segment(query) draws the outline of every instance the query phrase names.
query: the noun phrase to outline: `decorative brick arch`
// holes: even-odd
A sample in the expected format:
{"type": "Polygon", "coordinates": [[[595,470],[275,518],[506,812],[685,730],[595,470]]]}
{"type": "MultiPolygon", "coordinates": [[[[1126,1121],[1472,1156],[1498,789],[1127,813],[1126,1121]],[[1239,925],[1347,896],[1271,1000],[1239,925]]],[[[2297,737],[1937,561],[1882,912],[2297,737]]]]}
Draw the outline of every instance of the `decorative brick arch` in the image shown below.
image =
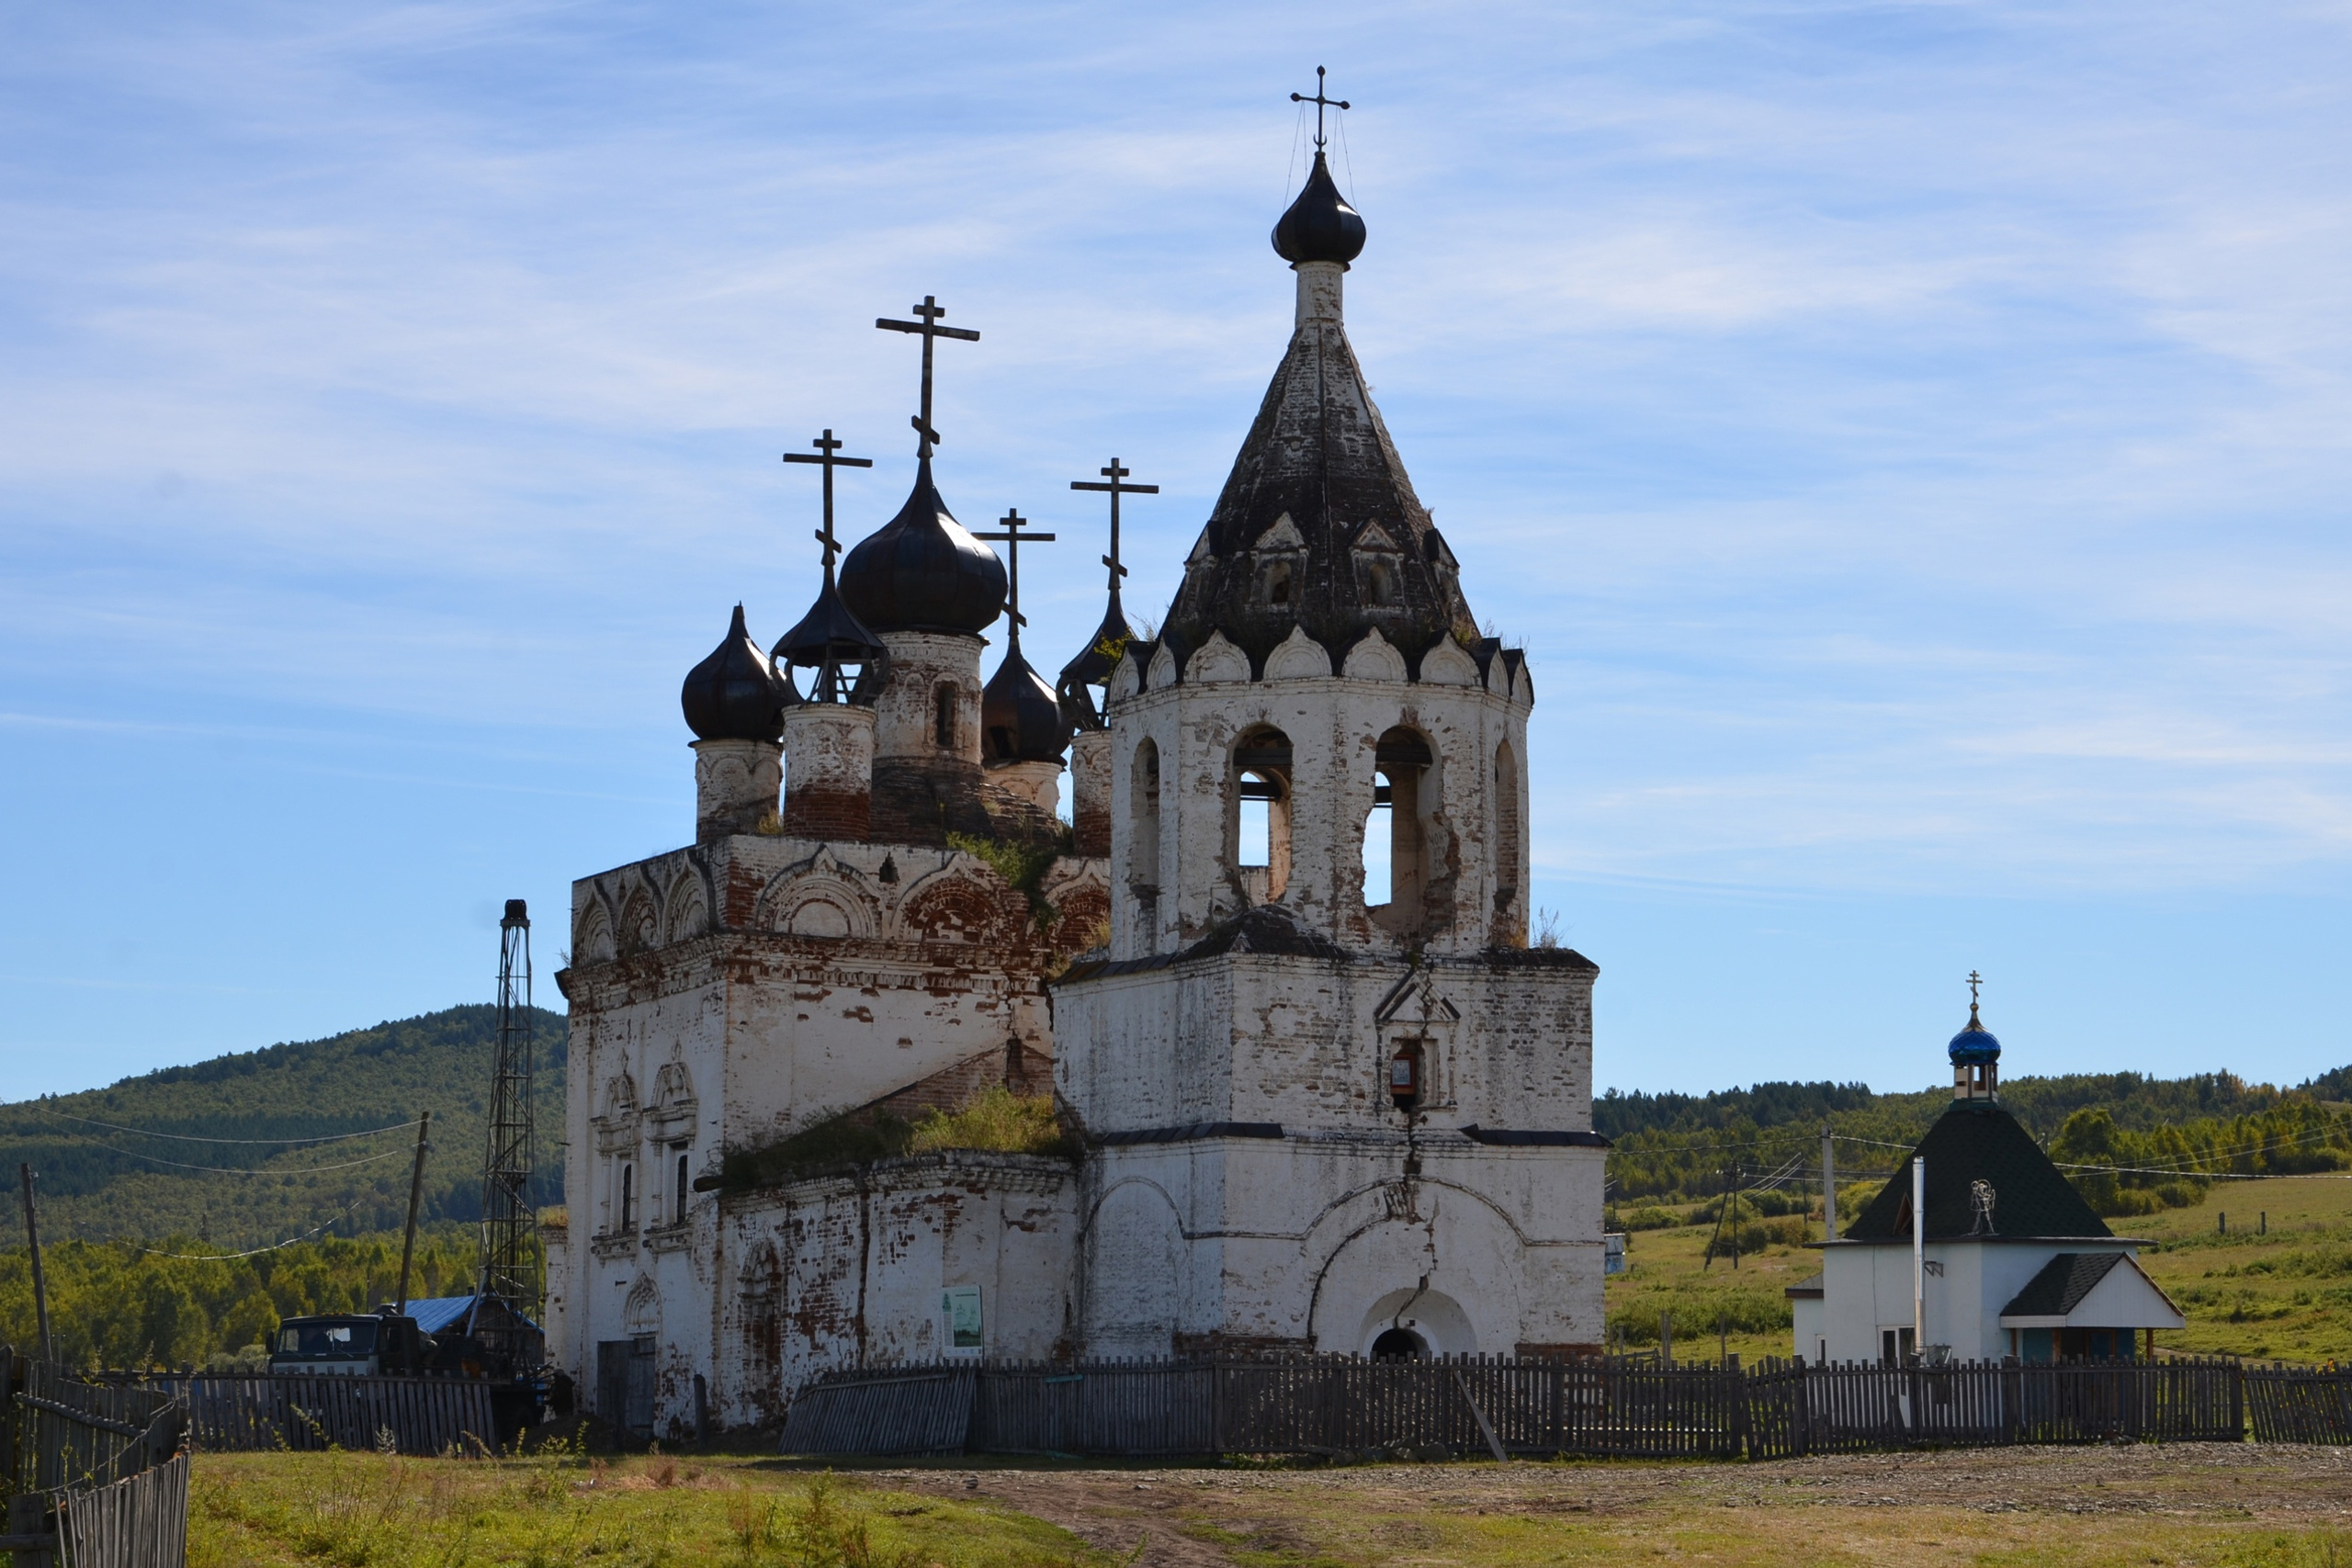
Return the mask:
{"type": "Polygon", "coordinates": [[[674,881],[669,895],[664,919],[665,940],[670,942],[686,941],[704,934],[709,927],[708,902],[700,875],[690,867],[674,881]]]}
{"type": "Polygon", "coordinates": [[[616,938],[617,951],[624,955],[642,952],[657,945],[661,939],[661,923],[658,905],[650,890],[639,886],[623,899],[616,938]]]}
{"type": "Polygon", "coordinates": [[[572,961],[577,966],[610,962],[616,954],[612,922],[600,902],[592,902],[579,917],[574,927],[572,961]]]}
{"type": "Polygon", "coordinates": [[[999,883],[994,886],[952,866],[912,888],[900,905],[897,924],[901,937],[916,940],[1004,947],[1024,943],[1028,916],[1022,896],[999,883]]]}
{"type": "Polygon", "coordinates": [[[836,862],[827,851],[778,876],[761,896],[757,916],[760,928],[785,934],[821,938],[873,938],[883,924],[880,901],[860,874],[836,862]]]}

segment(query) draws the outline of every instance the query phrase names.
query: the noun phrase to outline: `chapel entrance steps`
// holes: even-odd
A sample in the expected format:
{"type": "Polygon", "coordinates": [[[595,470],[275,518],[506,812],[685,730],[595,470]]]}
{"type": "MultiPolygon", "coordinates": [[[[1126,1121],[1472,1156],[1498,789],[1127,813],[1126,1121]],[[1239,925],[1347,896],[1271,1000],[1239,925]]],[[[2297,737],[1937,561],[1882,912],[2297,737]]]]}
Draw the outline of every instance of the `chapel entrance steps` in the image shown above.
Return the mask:
{"type": "Polygon", "coordinates": [[[789,1410],[781,1451],[811,1455],[1019,1454],[1140,1458],[1250,1453],[1352,1457],[1382,1454],[1770,1459],[1816,1452],[2120,1441],[2283,1441],[2352,1444],[2352,1371],[2254,1366],[2227,1359],[2032,1364],[1985,1362],[1901,1367],[1769,1360],[1751,1368],[1661,1364],[1653,1358],[1549,1359],[1474,1357],[1401,1361],[1321,1357],[1272,1359],[1174,1359],[1018,1363],[971,1359],[829,1372],[798,1392],[789,1410]]]}

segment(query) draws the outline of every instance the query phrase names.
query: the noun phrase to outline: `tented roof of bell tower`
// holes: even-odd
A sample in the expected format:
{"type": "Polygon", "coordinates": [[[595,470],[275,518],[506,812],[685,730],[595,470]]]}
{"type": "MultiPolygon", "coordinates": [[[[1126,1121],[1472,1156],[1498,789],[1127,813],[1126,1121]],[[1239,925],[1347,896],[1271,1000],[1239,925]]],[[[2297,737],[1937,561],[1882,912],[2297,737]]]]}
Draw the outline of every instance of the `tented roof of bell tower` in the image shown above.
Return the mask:
{"type": "Polygon", "coordinates": [[[1475,640],[1476,626],[1455,581],[1453,558],[1417,496],[1346,335],[1338,306],[1338,260],[1310,259],[1297,267],[1329,271],[1328,281],[1304,277],[1297,326],[1195,550],[1161,637],[1182,660],[1220,630],[1258,665],[1295,626],[1336,655],[1376,628],[1411,661],[1442,636],[1475,640]]]}
{"type": "Polygon", "coordinates": [[[1340,323],[1302,323],[1275,375],[1204,531],[1162,636],[1182,659],[1219,629],[1257,664],[1296,626],[1335,654],[1376,627],[1410,660],[1450,632],[1475,638],[1476,626],[1453,579],[1453,558],[1416,494],[1340,323]]]}

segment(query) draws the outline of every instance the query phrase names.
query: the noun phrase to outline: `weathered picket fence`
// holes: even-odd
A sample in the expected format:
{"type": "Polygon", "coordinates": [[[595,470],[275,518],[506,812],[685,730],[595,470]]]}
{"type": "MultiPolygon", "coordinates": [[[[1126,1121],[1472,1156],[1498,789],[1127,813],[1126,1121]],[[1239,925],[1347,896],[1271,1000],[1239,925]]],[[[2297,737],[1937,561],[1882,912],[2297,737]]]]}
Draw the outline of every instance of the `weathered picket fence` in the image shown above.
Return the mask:
{"type": "Polygon", "coordinates": [[[1474,1454],[1749,1458],[1943,1446],[2244,1439],[2252,1406],[2256,1440],[2352,1442],[2352,1375],[2297,1370],[2256,1372],[2230,1360],[1889,1366],[1769,1361],[1749,1369],[1607,1358],[1567,1361],[1471,1357],[1412,1362],[1320,1357],[1277,1359],[933,1363],[831,1372],[798,1393],[787,1416],[784,1451],[812,1454],[997,1452],[1137,1457],[1244,1453],[1329,1455],[1402,1450],[1474,1454]]]}
{"type": "Polygon", "coordinates": [[[48,1568],[60,1558],[74,1568],[180,1568],[185,1562],[188,1463],[186,1407],[167,1393],[86,1382],[63,1369],[0,1348],[0,1489],[8,1504],[6,1542],[19,1568],[48,1568]]]}
{"type": "Polygon", "coordinates": [[[2248,1366],[2245,1374],[2246,1403],[2256,1441],[2343,1445],[2352,1442],[2352,1371],[2268,1365],[2248,1366]]]}
{"type": "Polygon", "coordinates": [[[475,1378],[154,1372],[107,1374],[112,1379],[167,1394],[187,1404],[195,1448],[207,1451],[356,1450],[385,1450],[408,1455],[477,1454],[496,1449],[497,1433],[488,1384],[475,1378]]]}

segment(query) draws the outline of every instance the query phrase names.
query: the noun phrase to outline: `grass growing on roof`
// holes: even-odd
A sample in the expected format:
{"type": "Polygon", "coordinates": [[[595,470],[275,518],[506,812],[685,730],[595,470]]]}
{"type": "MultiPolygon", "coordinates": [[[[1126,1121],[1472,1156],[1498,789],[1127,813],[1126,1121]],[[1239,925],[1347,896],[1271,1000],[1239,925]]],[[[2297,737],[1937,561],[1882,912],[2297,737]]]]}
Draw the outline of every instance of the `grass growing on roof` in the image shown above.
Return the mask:
{"type": "Polygon", "coordinates": [[[724,1190],[740,1190],[787,1181],[828,1168],[918,1154],[959,1150],[1067,1156],[1072,1151],[1056,1116],[1051,1093],[1020,1097],[1001,1085],[991,1086],[951,1111],[926,1107],[911,1119],[885,1114],[842,1114],[770,1144],[727,1149],[721,1156],[718,1185],[724,1190]]]}
{"type": "Polygon", "coordinates": [[[947,834],[948,846],[982,861],[1025,897],[1033,922],[1040,932],[1050,931],[1061,913],[1042,893],[1042,881],[1057,862],[1074,849],[1073,829],[1065,824],[1056,840],[1045,844],[1026,846],[1000,840],[956,832],[947,834]]]}

